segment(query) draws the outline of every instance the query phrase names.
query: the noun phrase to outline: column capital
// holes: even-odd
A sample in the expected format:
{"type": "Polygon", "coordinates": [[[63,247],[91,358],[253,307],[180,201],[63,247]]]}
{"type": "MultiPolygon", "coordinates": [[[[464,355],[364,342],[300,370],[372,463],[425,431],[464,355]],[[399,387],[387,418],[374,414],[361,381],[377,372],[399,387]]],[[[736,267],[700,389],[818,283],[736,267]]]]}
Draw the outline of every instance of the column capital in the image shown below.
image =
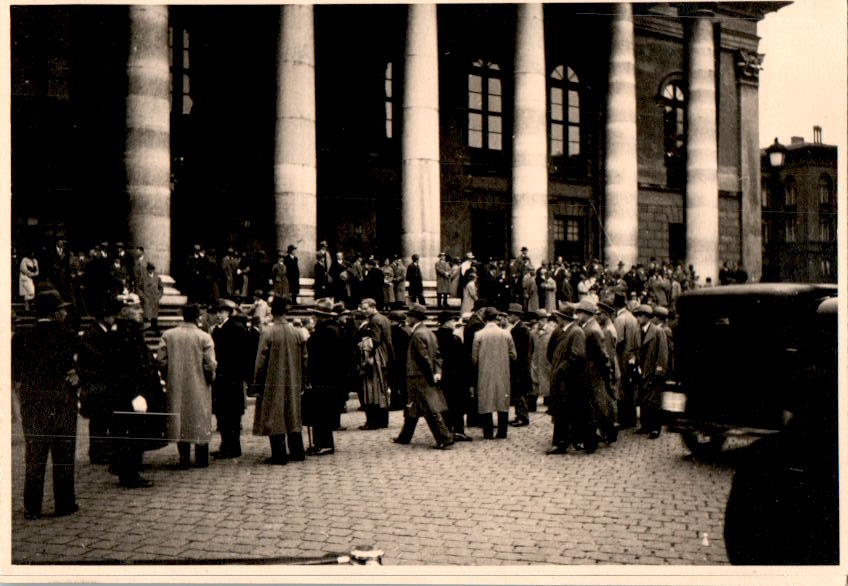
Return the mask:
{"type": "Polygon", "coordinates": [[[735,65],[736,65],[737,78],[740,83],[758,84],[759,73],[763,68],[762,64],[765,56],[766,55],[743,49],[739,49],[736,53],[735,65]]]}
{"type": "Polygon", "coordinates": [[[711,20],[717,16],[715,12],[709,8],[703,5],[697,3],[693,4],[686,3],[684,4],[679,4],[677,8],[679,17],[683,17],[710,20],[711,20]]]}

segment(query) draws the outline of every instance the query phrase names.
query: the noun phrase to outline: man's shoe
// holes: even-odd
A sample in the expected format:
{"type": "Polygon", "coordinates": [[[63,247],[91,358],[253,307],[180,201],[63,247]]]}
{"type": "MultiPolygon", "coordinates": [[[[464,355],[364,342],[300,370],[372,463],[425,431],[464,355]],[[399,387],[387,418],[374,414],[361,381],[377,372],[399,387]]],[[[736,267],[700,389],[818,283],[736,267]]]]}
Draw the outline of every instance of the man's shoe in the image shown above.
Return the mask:
{"type": "Polygon", "coordinates": [[[76,503],[71,506],[66,508],[58,509],[54,512],[53,517],[62,517],[66,516],[71,515],[79,511],[79,507],[76,503]]]}
{"type": "Polygon", "coordinates": [[[287,464],[287,460],[278,458],[268,457],[263,460],[263,463],[267,465],[283,465],[287,464]]]}
{"type": "Polygon", "coordinates": [[[433,449],[442,450],[448,449],[452,446],[454,442],[452,440],[450,441],[442,442],[437,444],[434,446],[432,446],[433,449]]]}
{"type": "Polygon", "coordinates": [[[513,419],[515,420],[509,422],[509,425],[515,427],[519,427],[528,426],[529,424],[530,423],[528,419],[513,419]]]}
{"type": "Polygon", "coordinates": [[[507,435],[505,434],[496,434],[494,439],[503,440],[507,439],[507,435]]]}
{"type": "Polygon", "coordinates": [[[119,486],[126,488],[148,488],[153,486],[153,481],[139,476],[139,477],[126,481],[119,482],[119,486]]]}
{"type": "Polygon", "coordinates": [[[396,438],[392,438],[392,441],[397,444],[406,445],[407,445],[411,442],[409,441],[405,441],[398,437],[394,437],[396,438]]]}
{"type": "Polygon", "coordinates": [[[334,454],[335,450],[333,448],[326,447],[324,448],[317,449],[313,451],[313,455],[318,456],[329,455],[334,454]]]}
{"type": "Polygon", "coordinates": [[[546,455],[558,455],[567,453],[567,447],[561,446],[555,446],[545,451],[546,455]]]}
{"type": "Polygon", "coordinates": [[[660,435],[660,431],[654,430],[655,431],[651,431],[649,435],[649,439],[658,439],[658,438],[660,435]]]}
{"type": "Polygon", "coordinates": [[[300,462],[305,461],[306,457],[304,452],[299,454],[293,455],[289,455],[288,460],[288,461],[293,462],[300,462]]]}
{"type": "Polygon", "coordinates": [[[456,443],[457,441],[461,442],[469,442],[473,441],[473,438],[463,433],[454,433],[453,435],[453,439],[456,443]]]}

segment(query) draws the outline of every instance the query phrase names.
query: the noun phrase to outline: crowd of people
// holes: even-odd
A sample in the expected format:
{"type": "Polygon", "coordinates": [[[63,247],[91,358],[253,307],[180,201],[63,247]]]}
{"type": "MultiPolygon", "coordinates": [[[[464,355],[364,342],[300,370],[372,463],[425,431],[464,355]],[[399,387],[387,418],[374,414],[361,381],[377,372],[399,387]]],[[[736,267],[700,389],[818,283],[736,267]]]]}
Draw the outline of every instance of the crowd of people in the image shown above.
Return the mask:
{"type": "MultiPolygon", "coordinates": [[[[602,442],[615,443],[619,430],[636,426],[651,439],[661,435],[661,394],[673,371],[674,303],[680,292],[701,285],[693,269],[656,262],[611,270],[597,261],[570,265],[559,259],[535,268],[525,249],[514,260],[478,263],[471,252],[461,261],[442,253],[437,263],[437,328],[424,303],[421,269],[417,254],[406,265],[400,257],[378,260],[356,256],[348,267],[342,254],[331,255],[323,241],[316,256],[315,301],[306,315],[290,318],[287,313],[298,300],[299,268],[294,245],[267,269],[230,251],[219,262],[199,245],[186,263],[183,282],[190,301],[182,308],[182,323],[164,332],[154,354],[145,343],[143,331],[153,325],[163,286],[140,246],[129,255],[121,245],[96,247],[87,258],[65,253],[61,240],[43,273],[33,253],[21,260],[21,275],[28,274],[27,300],[35,305],[36,325],[13,335],[13,375],[18,387],[26,446],[25,515],[39,518],[47,456],[53,454],[56,515],[75,512],[73,473],[76,410],[89,420],[89,458],[93,464],[107,464],[122,487],[146,487],[152,483],[139,474],[143,452],[176,442],[180,469],[194,466],[208,467],[214,413],[220,440],[214,459],[240,458],[242,421],[248,395],[257,397],[252,433],[270,438],[267,464],[278,465],[335,452],[334,436],[352,391],[366,416],[362,431],[388,428],[390,410],[403,410],[404,423],[395,443],[410,444],[419,417],[425,418],[439,450],[472,439],[467,428],[481,427],[483,439],[506,439],[509,426],[525,427],[541,401],[554,421],[549,454],[561,454],[573,449],[593,453],[602,442]],[[67,324],[68,308],[79,302],[95,319],[80,336],[67,324]],[[450,297],[462,299],[459,311],[448,308],[450,297]],[[310,428],[309,449],[303,443],[303,426],[310,428]],[[258,286],[250,299],[244,287],[258,286]]],[[[745,281],[744,271],[723,268],[723,280],[745,281]]]]}

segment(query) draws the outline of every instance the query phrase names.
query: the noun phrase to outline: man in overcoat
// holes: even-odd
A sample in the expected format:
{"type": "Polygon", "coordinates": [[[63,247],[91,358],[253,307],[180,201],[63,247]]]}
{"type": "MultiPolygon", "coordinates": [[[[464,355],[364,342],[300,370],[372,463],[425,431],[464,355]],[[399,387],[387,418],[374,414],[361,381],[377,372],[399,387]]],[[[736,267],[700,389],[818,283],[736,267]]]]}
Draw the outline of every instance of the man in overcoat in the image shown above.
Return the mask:
{"type": "Polygon", "coordinates": [[[562,309],[554,312],[560,323],[551,338],[549,345],[549,350],[553,346],[551,356],[552,371],[549,412],[553,419],[553,427],[552,448],[547,451],[548,454],[565,454],[569,445],[578,443],[581,439],[580,405],[584,402],[586,381],[585,348],[585,333],[575,320],[573,307],[567,303],[562,309]]]}
{"type": "Polygon", "coordinates": [[[227,459],[240,457],[242,453],[240,439],[241,419],[245,409],[245,386],[252,378],[255,354],[251,353],[248,331],[240,322],[231,317],[237,306],[230,300],[220,299],[216,310],[218,323],[212,330],[211,334],[213,339],[217,364],[215,380],[212,387],[212,411],[216,417],[218,430],[221,437],[220,448],[211,454],[217,459],[227,459]]]}
{"type": "Polygon", "coordinates": [[[597,449],[598,439],[596,431],[598,428],[609,443],[616,440],[617,434],[612,417],[612,397],[610,390],[612,364],[606,348],[605,336],[595,317],[598,310],[596,303],[585,297],[577,305],[575,312],[585,335],[586,353],[586,366],[587,404],[583,443],[588,454],[597,449]]]}
{"type": "Polygon", "coordinates": [[[614,322],[617,333],[617,345],[616,350],[621,372],[619,387],[618,423],[621,428],[629,428],[634,426],[636,422],[636,374],[639,351],[641,344],[641,334],[638,321],[626,306],[626,289],[621,289],[615,292],[614,301],[614,306],[616,310],[614,322]]]}
{"type": "Polygon", "coordinates": [[[142,271],[138,272],[138,280],[136,284],[142,304],[144,322],[150,325],[154,330],[158,330],[158,325],[159,307],[160,301],[164,294],[164,288],[161,278],[156,271],[155,265],[148,262],[142,271]]]}
{"type": "Polygon", "coordinates": [[[394,310],[389,313],[389,320],[391,324],[391,337],[395,358],[390,365],[388,382],[390,386],[390,410],[403,410],[407,403],[407,372],[406,357],[411,332],[406,319],[404,312],[400,310],[394,310]]]}
{"type": "Polygon", "coordinates": [[[426,307],[416,303],[407,313],[407,324],[411,329],[411,333],[406,360],[408,401],[404,415],[404,422],[401,432],[393,441],[402,444],[410,443],[420,416],[424,417],[436,441],[435,449],[446,449],[455,442],[440,413],[447,410],[447,405],[438,384],[441,379],[438,344],[435,334],[423,323],[426,318],[426,307]]]}
{"type": "Polygon", "coordinates": [[[441,252],[438,260],[435,265],[435,270],[437,278],[437,306],[440,308],[447,307],[452,275],[451,266],[447,261],[445,252],[441,252]]]}
{"type": "Polygon", "coordinates": [[[271,269],[271,278],[273,282],[273,288],[275,296],[284,297],[288,302],[290,298],[289,281],[287,274],[287,266],[285,260],[285,255],[281,250],[278,254],[278,259],[271,269]]]}
{"type": "Polygon", "coordinates": [[[448,406],[448,414],[446,423],[451,430],[455,441],[471,441],[470,437],[465,434],[464,416],[469,402],[469,387],[467,383],[467,370],[465,353],[462,340],[454,333],[456,324],[453,314],[447,311],[441,311],[438,317],[440,326],[435,333],[439,348],[442,362],[442,376],[440,384],[448,406]]]}
{"type": "Polygon", "coordinates": [[[282,298],[275,297],[271,306],[273,321],[261,334],[254,368],[253,389],[258,393],[253,430],[254,435],[269,436],[271,456],[265,460],[266,464],[285,465],[289,460],[302,461],[305,457],[302,435],[301,402],[306,357],[306,341],[285,318],[288,303],[282,298]],[[288,441],[288,456],[285,450],[288,441]]]}
{"type": "Polygon", "coordinates": [[[387,427],[389,419],[388,410],[389,405],[387,393],[388,374],[395,360],[395,356],[391,328],[391,324],[387,318],[379,312],[376,300],[367,297],[360,302],[360,310],[366,315],[366,323],[365,330],[373,342],[370,354],[373,358],[373,362],[371,375],[367,375],[373,393],[367,393],[364,402],[364,406],[366,414],[366,423],[359,428],[365,430],[381,429],[387,427]]]}
{"type": "Polygon", "coordinates": [[[507,439],[508,415],[510,400],[510,361],[516,359],[517,355],[512,336],[498,325],[498,310],[489,306],[484,313],[485,326],[474,335],[472,346],[472,363],[477,365],[477,381],[478,413],[482,416],[482,426],[485,439],[492,439],[493,435],[492,412],[498,412],[498,424],[497,439],[507,439]]]}
{"type": "Polygon", "coordinates": [[[639,356],[639,362],[641,374],[639,389],[639,395],[641,414],[639,432],[649,434],[649,439],[655,439],[659,437],[662,425],[661,414],[661,403],[667,369],[668,357],[667,341],[664,333],[661,329],[651,322],[653,315],[653,308],[648,305],[640,305],[636,310],[635,314],[640,324],[642,340],[639,356]]]}
{"type": "Polygon", "coordinates": [[[511,397],[515,407],[515,419],[509,424],[516,427],[529,425],[529,401],[536,398],[532,393],[532,382],[530,374],[531,364],[532,342],[530,329],[522,319],[524,313],[521,305],[513,303],[509,305],[508,310],[510,326],[509,330],[515,346],[517,357],[512,363],[510,368],[511,378],[511,397]]]}
{"type": "Polygon", "coordinates": [[[288,245],[287,249],[287,253],[284,260],[286,271],[286,276],[288,280],[289,291],[291,295],[291,301],[292,305],[297,304],[297,298],[299,294],[300,286],[300,273],[298,260],[295,254],[297,247],[294,245],[288,245]]]}
{"type": "Polygon", "coordinates": [[[338,425],[340,411],[343,404],[338,400],[342,393],[346,391],[346,369],[342,366],[341,361],[348,351],[345,346],[341,327],[336,321],[337,314],[333,310],[333,304],[325,299],[317,302],[311,313],[316,322],[315,327],[307,342],[307,377],[310,387],[303,395],[305,424],[312,425],[314,445],[309,452],[312,455],[326,455],[334,453],[334,444],[333,431],[338,425]]]}
{"type": "Polygon", "coordinates": [[[419,262],[419,255],[414,253],[411,257],[411,264],[407,267],[406,274],[406,279],[409,284],[409,295],[412,302],[417,302],[422,305],[426,304],[423,294],[423,278],[419,262]]]}
{"type": "Polygon", "coordinates": [[[51,455],[53,468],[53,489],[56,517],[72,514],[78,510],[75,498],[74,473],[77,421],[78,379],[74,357],[78,345],[76,334],[64,325],[68,304],[63,302],[57,290],[41,291],[35,298],[37,321],[32,328],[19,331],[12,337],[12,380],[20,386],[20,407],[26,450],[25,454],[26,472],[24,487],[24,514],[26,519],[37,519],[41,516],[45,473],[48,455],[51,455]]]}
{"type": "Polygon", "coordinates": [[[157,351],[161,371],[167,382],[168,412],[180,417],[168,417],[168,436],[171,441],[176,441],[180,459],[179,466],[184,469],[190,466],[190,446],[195,443],[195,466],[208,467],[209,443],[211,436],[211,384],[214,379],[217,365],[213,341],[210,335],[198,327],[199,311],[195,304],[183,305],[183,323],[166,331],[162,336],[157,351]]]}
{"type": "Polygon", "coordinates": [[[108,332],[112,329],[115,318],[116,302],[101,297],[92,309],[95,319],[83,333],[78,356],[78,371],[80,378],[80,411],[82,416],[89,419],[89,459],[92,464],[105,464],[110,462],[109,454],[111,447],[109,439],[109,427],[111,416],[107,394],[107,378],[104,366],[108,349],[108,332]]]}

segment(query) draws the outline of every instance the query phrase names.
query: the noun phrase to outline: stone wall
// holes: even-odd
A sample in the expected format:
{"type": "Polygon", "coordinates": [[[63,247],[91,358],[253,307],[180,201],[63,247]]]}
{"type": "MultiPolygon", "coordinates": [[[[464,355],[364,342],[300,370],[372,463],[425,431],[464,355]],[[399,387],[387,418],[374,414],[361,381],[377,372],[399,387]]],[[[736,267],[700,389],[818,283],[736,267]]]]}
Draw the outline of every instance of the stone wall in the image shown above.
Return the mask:
{"type": "Polygon", "coordinates": [[[732,265],[741,260],[741,217],[740,200],[738,194],[730,195],[720,194],[719,201],[719,263],[727,262],[732,265]]]}
{"type": "Polygon", "coordinates": [[[684,224],[683,198],[681,193],[672,191],[639,191],[639,261],[646,264],[652,256],[664,262],[669,259],[669,224],[684,224]]]}

